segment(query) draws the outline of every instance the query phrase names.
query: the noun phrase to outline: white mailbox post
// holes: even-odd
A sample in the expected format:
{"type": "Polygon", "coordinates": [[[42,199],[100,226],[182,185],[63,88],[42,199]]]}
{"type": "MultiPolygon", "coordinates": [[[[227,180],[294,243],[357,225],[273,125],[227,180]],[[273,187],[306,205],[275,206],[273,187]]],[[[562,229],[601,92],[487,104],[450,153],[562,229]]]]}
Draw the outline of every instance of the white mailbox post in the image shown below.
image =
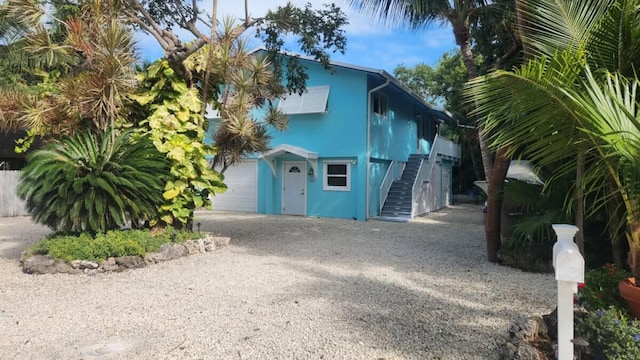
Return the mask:
{"type": "Polygon", "coordinates": [[[557,241],[553,247],[553,264],[555,271],[555,276],[558,283],[558,309],[557,313],[558,317],[558,360],[572,360],[574,357],[574,349],[572,341],[574,336],[573,307],[573,298],[575,293],[577,293],[577,284],[584,282],[584,260],[577,246],[572,240],[579,229],[575,226],[566,224],[553,224],[552,226],[557,236],[557,241]]]}

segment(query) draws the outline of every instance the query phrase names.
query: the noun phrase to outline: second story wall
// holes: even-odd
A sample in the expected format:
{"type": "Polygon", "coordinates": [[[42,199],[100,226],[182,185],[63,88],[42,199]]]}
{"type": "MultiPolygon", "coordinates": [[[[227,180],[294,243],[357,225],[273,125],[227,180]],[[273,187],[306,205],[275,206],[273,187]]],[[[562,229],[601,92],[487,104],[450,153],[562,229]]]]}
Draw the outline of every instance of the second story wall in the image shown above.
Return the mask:
{"type": "Polygon", "coordinates": [[[307,67],[308,78],[307,87],[322,86],[330,85],[326,112],[313,114],[299,114],[289,115],[288,127],[283,133],[273,129],[269,132],[272,136],[271,146],[286,144],[297,146],[316,152],[322,157],[343,156],[347,155],[358,156],[366,153],[366,100],[367,89],[366,74],[359,71],[337,67],[334,68],[334,73],[325,70],[320,64],[308,61],[302,61],[303,65],[307,67]]]}
{"type": "MultiPolygon", "coordinates": [[[[417,153],[417,127],[416,122],[420,117],[415,102],[405,94],[400,93],[392,84],[373,93],[371,108],[371,157],[377,159],[407,161],[409,154],[417,153]]],[[[378,79],[370,81],[370,88],[374,88],[382,83],[378,79]]]]}

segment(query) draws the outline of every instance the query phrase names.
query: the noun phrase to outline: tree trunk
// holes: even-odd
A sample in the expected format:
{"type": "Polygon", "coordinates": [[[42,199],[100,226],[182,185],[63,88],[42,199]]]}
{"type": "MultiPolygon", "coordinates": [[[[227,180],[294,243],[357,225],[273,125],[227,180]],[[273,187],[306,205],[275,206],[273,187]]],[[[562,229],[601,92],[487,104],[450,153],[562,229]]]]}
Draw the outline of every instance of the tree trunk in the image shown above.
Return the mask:
{"type": "Polygon", "coordinates": [[[576,243],[583,257],[585,257],[584,230],[584,192],[583,183],[585,167],[585,155],[580,146],[578,148],[576,174],[576,182],[575,184],[576,188],[575,211],[575,223],[578,231],[575,237],[576,243]]]}
{"type": "Polygon", "coordinates": [[[501,244],[500,231],[501,208],[502,196],[502,189],[510,163],[510,159],[507,154],[507,148],[502,147],[498,150],[490,179],[488,183],[487,214],[486,213],[485,226],[486,240],[488,260],[491,262],[498,262],[498,252],[501,244]]]}
{"type": "MultiPolygon", "coordinates": [[[[488,140],[484,130],[484,125],[480,119],[479,119],[476,124],[478,140],[480,147],[485,178],[489,182],[493,164],[491,153],[488,144],[488,140]]],[[[460,48],[462,57],[470,79],[472,79],[478,76],[478,72],[474,60],[469,39],[459,41],[460,48]]]]}
{"type": "Polygon", "coordinates": [[[500,244],[502,244],[510,241],[512,237],[512,221],[511,221],[509,200],[503,192],[500,214],[501,214],[500,219],[500,244]]]}
{"type": "Polygon", "coordinates": [[[482,159],[479,158],[477,150],[479,149],[476,144],[476,139],[474,139],[476,135],[471,135],[469,132],[469,135],[466,135],[466,144],[467,142],[466,150],[471,160],[472,164],[473,171],[475,178],[479,180],[483,178],[483,168],[482,159]]]}
{"type": "Polygon", "coordinates": [[[622,250],[621,246],[620,241],[616,240],[611,242],[611,249],[613,261],[617,269],[623,269],[624,267],[624,263],[622,257],[622,250]]]}
{"type": "Polygon", "coordinates": [[[629,230],[627,234],[627,237],[629,245],[628,264],[632,273],[636,280],[635,282],[636,286],[640,286],[640,220],[635,219],[635,220],[628,221],[629,230]]]}

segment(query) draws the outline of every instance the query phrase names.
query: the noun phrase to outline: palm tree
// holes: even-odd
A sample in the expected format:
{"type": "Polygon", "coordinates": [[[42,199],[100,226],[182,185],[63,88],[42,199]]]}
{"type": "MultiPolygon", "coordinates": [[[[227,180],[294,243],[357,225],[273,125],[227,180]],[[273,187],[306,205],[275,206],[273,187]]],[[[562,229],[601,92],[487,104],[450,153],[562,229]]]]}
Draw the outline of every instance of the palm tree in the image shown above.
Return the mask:
{"type": "MultiPolygon", "coordinates": [[[[352,7],[375,18],[385,21],[390,24],[406,24],[413,29],[419,29],[433,22],[447,23],[451,25],[456,42],[460,49],[461,54],[470,79],[477,77],[479,72],[474,61],[474,57],[471,46],[471,24],[479,15],[482,10],[488,10],[493,7],[484,1],[470,0],[350,0],[352,7]]],[[[507,155],[506,149],[498,149],[495,159],[495,165],[488,143],[487,135],[483,121],[478,121],[476,125],[485,178],[488,183],[488,196],[485,228],[488,260],[497,263],[500,240],[501,199],[499,195],[509,167],[510,159],[507,155]]],[[[520,45],[516,35],[511,33],[512,45],[502,56],[497,58],[491,68],[499,68],[519,51],[520,45]]],[[[491,15],[491,11],[486,11],[485,16],[491,15]]],[[[499,14],[505,16],[504,11],[499,14]]]]}
{"type": "Polygon", "coordinates": [[[576,171],[576,159],[583,158],[587,166],[582,179],[578,179],[574,189],[578,195],[582,191],[596,199],[590,210],[606,205],[610,199],[619,199],[626,210],[626,234],[631,249],[629,264],[636,278],[640,280],[640,195],[637,191],[640,149],[640,126],[636,95],[637,77],[634,71],[640,63],[640,18],[637,9],[639,0],[591,0],[578,2],[570,0],[522,0],[522,9],[525,15],[522,40],[532,60],[512,71],[497,71],[470,82],[468,94],[477,107],[477,112],[489,117],[487,128],[494,132],[494,142],[526,156],[541,166],[565,164],[556,168],[555,176],[576,171]]]}

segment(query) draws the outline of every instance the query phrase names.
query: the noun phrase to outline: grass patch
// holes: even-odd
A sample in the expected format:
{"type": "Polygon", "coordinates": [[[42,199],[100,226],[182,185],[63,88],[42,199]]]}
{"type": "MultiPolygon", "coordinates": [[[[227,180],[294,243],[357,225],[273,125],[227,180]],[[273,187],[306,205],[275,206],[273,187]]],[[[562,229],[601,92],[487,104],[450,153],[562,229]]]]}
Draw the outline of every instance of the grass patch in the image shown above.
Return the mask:
{"type": "Polygon", "coordinates": [[[114,230],[92,236],[86,232],[76,236],[56,236],[43,239],[31,246],[27,251],[27,255],[46,255],[69,262],[73,260],[84,260],[100,262],[110,257],[131,256],[144,256],[147,252],[157,252],[161,245],[169,243],[182,243],[186,241],[201,238],[203,234],[185,231],[179,231],[169,227],[161,232],[153,233],[149,230],[114,230]]]}

